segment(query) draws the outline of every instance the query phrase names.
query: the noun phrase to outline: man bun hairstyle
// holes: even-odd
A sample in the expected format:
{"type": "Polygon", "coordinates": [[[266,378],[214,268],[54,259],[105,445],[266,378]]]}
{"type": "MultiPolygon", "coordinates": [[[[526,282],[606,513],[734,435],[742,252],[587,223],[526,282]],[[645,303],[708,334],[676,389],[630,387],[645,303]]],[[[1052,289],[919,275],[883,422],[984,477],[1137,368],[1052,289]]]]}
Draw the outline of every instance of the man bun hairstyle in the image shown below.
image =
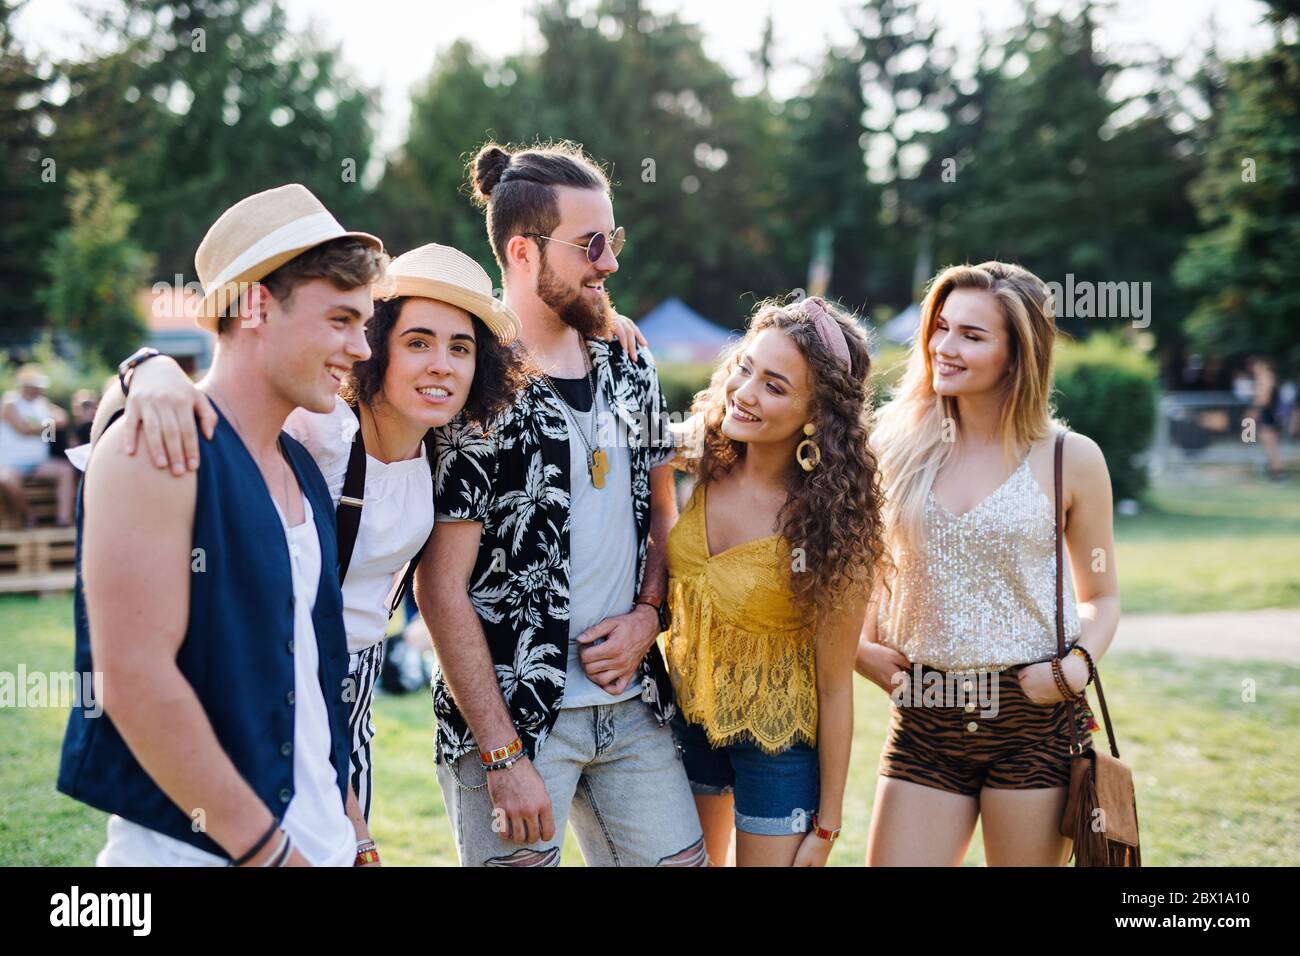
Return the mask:
{"type": "Polygon", "coordinates": [[[549,236],[560,223],[556,187],[563,186],[610,191],[610,183],[604,171],[584,153],[580,145],[567,141],[542,143],[516,151],[495,142],[484,143],[470,163],[470,176],[475,202],[485,208],[488,237],[499,265],[504,269],[506,261],[506,245],[513,236],[529,232],[549,236]]]}
{"type": "Polygon", "coordinates": [[[473,163],[472,183],[476,201],[485,206],[490,200],[491,195],[511,161],[511,155],[505,150],[494,144],[488,144],[479,151],[473,163]]]}

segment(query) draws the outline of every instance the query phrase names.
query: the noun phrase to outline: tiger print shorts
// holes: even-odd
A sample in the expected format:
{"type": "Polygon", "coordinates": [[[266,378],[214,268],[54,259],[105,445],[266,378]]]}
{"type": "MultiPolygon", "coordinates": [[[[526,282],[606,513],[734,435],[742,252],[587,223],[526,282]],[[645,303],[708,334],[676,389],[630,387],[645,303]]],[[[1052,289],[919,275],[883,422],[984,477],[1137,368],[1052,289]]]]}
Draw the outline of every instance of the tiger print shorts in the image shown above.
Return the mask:
{"type": "MultiPolygon", "coordinates": [[[[1028,700],[1015,677],[1022,664],[996,674],[975,675],[943,672],[924,665],[915,665],[906,688],[895,691],[889,733],[880,760],[878,774],[959,794],[976,795],[984,787],[995,789],[1030,789],[1068,786],[1070,774],[1070,733],[1066,702],[1044,705],[1028,700]]],[[[1092,742],[1089,731],[1090,711],[1076,706],[1081,743],[1086,747],[1092,742]]]]}

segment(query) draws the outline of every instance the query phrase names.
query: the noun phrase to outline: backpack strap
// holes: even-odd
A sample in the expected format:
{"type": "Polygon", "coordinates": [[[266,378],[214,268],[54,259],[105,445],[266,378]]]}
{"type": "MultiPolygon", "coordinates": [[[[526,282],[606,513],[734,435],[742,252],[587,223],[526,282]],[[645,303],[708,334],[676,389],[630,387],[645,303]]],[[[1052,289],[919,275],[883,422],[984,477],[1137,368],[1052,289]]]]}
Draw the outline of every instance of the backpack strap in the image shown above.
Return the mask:
{"type": "Polygon", "coordinates": [[[359,405],[349,405],[358,420],[358,428],[353,440],[336,515],[336,529],[338,556],[338,577],[341,586],[346,576],[358,535],[364,498],[366,463],[366,454],[360,421],[359,405]]]}
{"type": "MultiPolygon", "coordinates": [[[[390,603],[390,614],[396,611],[413,585],[413,578],[418,565],[428,545],[429,537],[407,564],[400,581],[392,596],[390,603]]],[[[424,440],[425,451],[430,467],[431,476],[436,474],[435,447],[433,431],[431,428],[426,434],[424,440]]]]}

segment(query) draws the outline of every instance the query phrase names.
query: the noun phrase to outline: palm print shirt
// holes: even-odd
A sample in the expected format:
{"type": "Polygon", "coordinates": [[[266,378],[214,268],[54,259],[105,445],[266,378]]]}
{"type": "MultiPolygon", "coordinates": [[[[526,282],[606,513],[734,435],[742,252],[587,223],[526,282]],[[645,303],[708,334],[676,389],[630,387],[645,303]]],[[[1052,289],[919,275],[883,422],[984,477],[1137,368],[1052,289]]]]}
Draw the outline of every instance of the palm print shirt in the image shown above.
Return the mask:
{"type": "MultiPolygon", "coordinates": [[[[541,377],[533,377],[513,403],[486,431],[458,420],[436,431],[435,497],[439,518],[482,522],[479,552],[470,578],[469,595],[483,629],[502,693],[529,758],[533,760],[558,716],[563,695],[569,639],[569,516],[571,483],[568,422],[558,398],[541,377]]],[[[597,443],[611,455],[629,447],[638,553],[636,576],[638,593],[644,574],[650,523],[650,469],[672,460],[673,440],[667,429],[668,411],[649,349],[640,349],[634,363],[617,342],[587,339],[597,384],[614,415],[598,422],[597,443]]],[[[475,742],[439,667],[432,688],[437,726],[435,760],[454,760],[476,748],[475,742]]],[[[640,664],[641,696],[663,725],[675,712],[667,671],[656,643],[640,664]]]]}

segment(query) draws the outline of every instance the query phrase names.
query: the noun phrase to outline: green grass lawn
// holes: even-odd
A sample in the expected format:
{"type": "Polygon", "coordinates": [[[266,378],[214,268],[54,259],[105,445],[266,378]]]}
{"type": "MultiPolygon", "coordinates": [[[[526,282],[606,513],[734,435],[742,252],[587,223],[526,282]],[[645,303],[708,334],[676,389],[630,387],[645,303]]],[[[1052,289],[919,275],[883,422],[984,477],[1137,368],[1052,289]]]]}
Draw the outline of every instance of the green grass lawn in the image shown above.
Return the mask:
{"type": "MultiPolygon", "coordinates": [[[[1121,752],[1136,770],[1145,862],[1151,865],[1294,865],[1300,862],[1300,775],[1300,668],[1254,662],[1227,663],[1117,652],[1105,664],[1109,703],[1120,731],[1121,752]],[[1256,701],[1243,703],[1241,687],[1253,680],[1256,701]]],[[[61,709],[0,708],[0,865],[90,864],[104,839],[104,815],[55,792],[54,783],[66,712],[61,709]]],[[[373,828],[387,863],[395,865],[454,864],[455,855],[432,765],[432,703],[424,693],[400,697],[381,697],[376,703],[376,792],[373,828]]],[[[72,664],[69,599],[0,598],[0,671],[61,671],[72,664]]],[[[855,743],[842,836],[831,862],[850,866],[862,862],[875,782],[875,769],[888,717],[888,701],[884,694],[860,681],[855,743]]],[[[579,866],[581,859],[570,833],[565,863],[579,866]]],[[[966,862],[981,864],[982,852],[977,834],[966,862]]]]}
{"type": "Polygon", "coordinates": [[[1124,613],[1156,612],[1174,613],[1300,606],[1300,481],[1275,484],[1252,477],[1231,485],[1160,485],[1150,492],[1139,516],[1116,518],[1117,558],[1124,613]]]}
{"type": "MultiPolygon", "coordinates": [[[[1123,756],[1136,768],[1145,860],[1150,864],[1300,864],[1300,705],[1300,668],[1256,662],[1223,662],[1115,652],[1104,666],[1123,756]],[[1256,701],[1241,701],[1243,681],[1254,681],[1256,701]]],[[[1142,514],[1117,521],[1117,548],[1125,612],[1184,612],[1300,605],[1300,487],[1295,482],[1279,486],[1252,480],[1231,486],[1158,488],[1152,492],[1142,514]]],[[[0,708],[0,864],[90,864],[104,837],[104,816],[56,793],[53,786],[66,713],[60,709],[0,708]]],[[[375,833],[388,864],[453,864],[455,855],[433,769],[431,703],[426,693],[377,700],[375,833]]],[[[71,665],[71,600],[66,597],[0,597],[0,672],[67,670],[71,665]]],[[[888,718],[888,699],[863,681],[859,689],[855,745],[842,838],[831,860],[854,865],[863,859],[878,756],[888,718]]],[[[565,862],[581,863],[570,833],[565,862]]],[[[982,863],[978,834],[966,861],[982,863]]]]}

